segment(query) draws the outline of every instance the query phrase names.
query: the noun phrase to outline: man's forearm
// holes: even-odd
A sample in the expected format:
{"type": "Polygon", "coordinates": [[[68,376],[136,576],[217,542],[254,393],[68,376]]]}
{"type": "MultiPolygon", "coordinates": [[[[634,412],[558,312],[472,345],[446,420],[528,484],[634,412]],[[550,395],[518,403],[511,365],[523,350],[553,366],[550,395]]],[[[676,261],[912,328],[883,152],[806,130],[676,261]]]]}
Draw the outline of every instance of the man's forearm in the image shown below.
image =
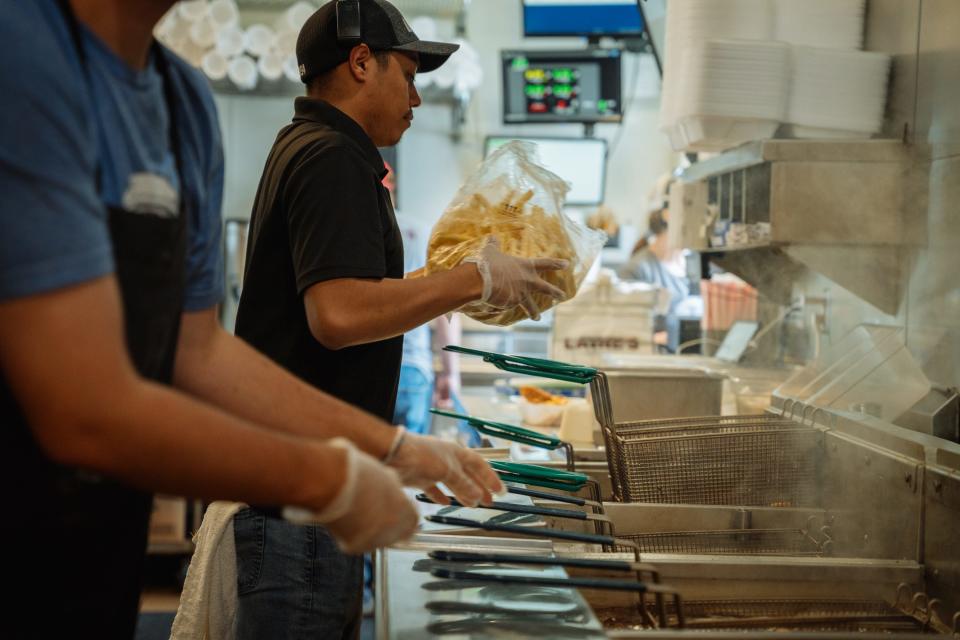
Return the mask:
{"type": "Polygon", "coordinates": [[[252,422],[295,435],[322,439],[344,437],[375,458],[381,459],[387,454],[395,435],[395,430],[380,420],[305,383],[242,341],[221,329],[212,310],[184,314],[174,380],[177,387],[252,422]]]}
{"type": "Polygon", "coordinates": [[[351,279],[333,280],[315,285],[305,293],[305,304],[308,321],[315,337],[328,348],[341,348],[378,341],[398,336],[481,297],[484,284],[474,264],[464,264],[448,271],[414,279],[385,279],[378,281],[351,279]]]}
{"type": "Polygon", "coordinates": [[[98,470],[132,485],[172,494],[274,505],[296,505],[314,509],[321,509],[336,495],[345,480],[346,462],[344,452],[319,442],[263,429],[164,387],[139,380],[101,416],[89,416],[96,424],[87,424],[87,430],[96,434],[89,447],[81,445],[74,450],[72,462],[98,470]]]}

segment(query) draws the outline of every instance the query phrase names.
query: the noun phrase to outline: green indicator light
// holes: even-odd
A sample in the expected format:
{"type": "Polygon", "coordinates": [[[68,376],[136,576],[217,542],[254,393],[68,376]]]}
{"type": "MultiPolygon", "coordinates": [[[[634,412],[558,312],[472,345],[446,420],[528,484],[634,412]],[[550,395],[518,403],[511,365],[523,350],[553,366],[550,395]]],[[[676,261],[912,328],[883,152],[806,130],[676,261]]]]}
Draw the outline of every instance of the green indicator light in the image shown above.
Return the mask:
{"type": "Polygon", "coordinates": [[[513,59],[511,64],[511,68],[518,71],[524,71],[529,67],[529,63],[526,57],[521,56],[513,59]]]}
{"type": "Polygon", "coordinates": [[[597,107],[599,111],[606,111],[608,106],[608,104],[606,100],[599,100],[597,103],[597,107]]]}

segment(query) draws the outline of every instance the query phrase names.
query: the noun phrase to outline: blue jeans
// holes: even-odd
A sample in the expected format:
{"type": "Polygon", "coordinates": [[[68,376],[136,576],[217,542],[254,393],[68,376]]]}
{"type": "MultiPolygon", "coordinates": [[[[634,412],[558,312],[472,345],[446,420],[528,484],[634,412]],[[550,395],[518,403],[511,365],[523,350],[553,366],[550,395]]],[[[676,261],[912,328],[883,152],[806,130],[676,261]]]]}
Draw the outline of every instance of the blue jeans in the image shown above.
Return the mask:
{"type": "Polygon", "coordinates": [[[433,380],[429,378],[418,368],[402,364],[400,374],[398,392],[393,422],[398,425],[404,425],[408,431],[418,434],[425,434],[429,432],[431,415],[429,411],[432,399],[433,389],[433,380]]]}
{"type": "MultiPolygon", "coordinates": [[[[402,365],[393,424],[404,425],[410,432],[429,435],[431,423],[430,409],[433,395],[433,380],[429,379],[417,368],[409,365],[402,365]]],[[[461,442],[471,447],[478,447],[482,443],[479,434],[463,420],[457,424],[461,435],[461,442]]],[[[467,414],[466,409],[455,394],[452,399],[454,404],[454,411],[461,414],[467,414]]]]}
{"type": "Polygon", "coordinates": [[[342,555],[331,536],[322,527],[295,525],[278,518],[268,517],[253,509],[244,509],[234,517],[238,580],[237,640],[351,639],[358,638],[360,629],[363,574],[362,557],[342,555]]]}

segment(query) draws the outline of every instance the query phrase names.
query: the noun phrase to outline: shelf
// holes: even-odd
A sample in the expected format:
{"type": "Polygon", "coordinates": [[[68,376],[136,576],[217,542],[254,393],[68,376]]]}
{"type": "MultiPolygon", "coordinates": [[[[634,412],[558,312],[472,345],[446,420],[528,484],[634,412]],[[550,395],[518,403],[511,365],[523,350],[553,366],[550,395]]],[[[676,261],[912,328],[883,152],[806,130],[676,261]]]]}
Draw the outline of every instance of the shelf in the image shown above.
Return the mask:
{"type": "MultiPolygon", "coordinates": [[[[454,18],[463,12],[468,0],[392,0],[394,5],[406,16],[424,16],[454,18]]],[[[283,10],[292,5],[295,0],[237,0],[237,4],[241,9],[258,10],[283,10]]],[[[309,2],[316,7],[324,3],[313,0],[309,2]]]]}
{"type": "Polygon", "coordinates": [[[179,542],[152,542],[148,544],[147,551],[148,555],[179,555],[192,554],[194,550],[194,545],[191,541],[186,540],[179,542]]]}
{"type": "Polygon", "coordinates": [[[724,247],[710,247],[697,250],[701,253],[708,254],[722,254],[736,252],[761,250],[782,249],[787,245],[783,243],[764,243],[766,244],[740,245],[724,247]]]}
{"type": "Polygon", "coordinates": [[[909,246],[921,246],[927,240],[922,216],[928,177],[912,158],[910,149],[898,140],[767,140],[749,143],[693,165],[683,172],[678,196],[679,226],[684,245],[711,255],[726,267],[769,295],[757,282],[773,288],[773,298],[785,301],[791,282],[776,283],[787,275],[800,276],[805,269],[822,274],[887,314],[897,314],[905,289],[904,253],[909,246]],[[769,224],[769,243],[702,248],[703,237],[726,234],[725,224],[769,224]],[[778,271],[773,265],[789,267],[787,272],[778,271]],[[764,269],[763,258],[772,260],[764,269]]]}

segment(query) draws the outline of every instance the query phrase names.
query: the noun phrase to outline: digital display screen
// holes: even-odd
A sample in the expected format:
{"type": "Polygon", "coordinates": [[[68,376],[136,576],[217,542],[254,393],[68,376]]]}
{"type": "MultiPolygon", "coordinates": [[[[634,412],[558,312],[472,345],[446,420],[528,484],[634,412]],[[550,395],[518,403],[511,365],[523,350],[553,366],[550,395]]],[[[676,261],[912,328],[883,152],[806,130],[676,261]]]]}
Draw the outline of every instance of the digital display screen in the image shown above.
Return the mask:
{"type": "Polygon", "coordinates": [[[605,139],[591,138],[567,138],[491,136],[486,139],[485,157],[511,140],[522,140],[535,143],[541,164],[546,168],[570,183],[571,188],[567,195],[567,204],[575,206],[599,205],[604,201],[606,166],[607,143],[605,139]]]}
{"type": "Polygon", "coordinates": [[[636,0],[523,0],[524,36],[529,37],[552,36],[581,36],[638,37],[642,35],[644,28],[643,20],[636,0]]]}
{"type": "Polygon", "coordinates": [[[502,51],[504,123],[619,122],[622,118],[621,91],[621,52],[617,49],[596,49],[574,52],[540,51],[502,51]]]}

